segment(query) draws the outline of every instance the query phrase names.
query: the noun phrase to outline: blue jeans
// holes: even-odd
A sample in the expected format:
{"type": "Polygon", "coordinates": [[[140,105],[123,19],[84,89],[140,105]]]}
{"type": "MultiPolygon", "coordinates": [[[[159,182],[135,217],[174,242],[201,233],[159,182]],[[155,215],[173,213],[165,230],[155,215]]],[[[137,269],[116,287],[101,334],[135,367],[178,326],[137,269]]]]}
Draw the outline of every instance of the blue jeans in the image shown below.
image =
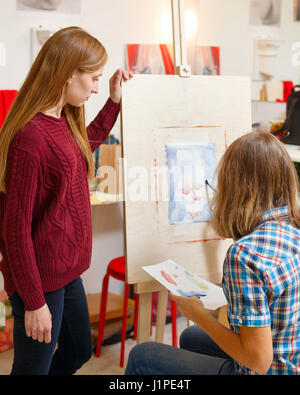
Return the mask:
{"type": "Polygon", "coordinates": [[[178,348],[163,344],[151,342],[142,343],[134,347],[130,352],[126,369],[125,375],[234,375],[234,363],[232,359],[218,347],[208,335],[197,326],[191,326],[183,331],[180,338],[180,348],[178,348]]]}
{"type": "Polygon", "coordinates": [[[81,278],[79,277],[61,289],[44,295],[52,317],[52,321],[51,342],[48,344],[39,342],[27,336],[25,331],[24,322],[24,305],[23,301],[17,293],[10,297],[14,319],[14,360],[11,375],[70,375],[76,372],[83,364],[89,360],[92,354],[92,344],[88,310],[86,297],[81,278]]]}

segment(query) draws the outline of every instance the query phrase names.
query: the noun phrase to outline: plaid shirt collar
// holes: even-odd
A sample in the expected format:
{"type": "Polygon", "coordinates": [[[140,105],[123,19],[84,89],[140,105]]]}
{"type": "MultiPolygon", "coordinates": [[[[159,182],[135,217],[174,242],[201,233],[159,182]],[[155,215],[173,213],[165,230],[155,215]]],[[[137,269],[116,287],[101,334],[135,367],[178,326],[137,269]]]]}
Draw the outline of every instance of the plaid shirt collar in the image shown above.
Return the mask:
{"type": "Polygon", "coordinates": [[[282,206],[282,207],[271,209],[265,212],[262,217],[261,220],[261,224],[268,221],[276,221],[289,220],[290,216],[289,217],[288,206],[282,206]]]}

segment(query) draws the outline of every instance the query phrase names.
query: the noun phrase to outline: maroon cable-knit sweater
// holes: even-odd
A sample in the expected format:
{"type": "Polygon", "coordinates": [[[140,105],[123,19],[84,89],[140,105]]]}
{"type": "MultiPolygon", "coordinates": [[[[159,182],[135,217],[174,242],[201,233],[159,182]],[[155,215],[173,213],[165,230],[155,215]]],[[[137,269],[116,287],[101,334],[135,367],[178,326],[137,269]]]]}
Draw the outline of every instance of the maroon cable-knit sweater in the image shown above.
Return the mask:
{"type": "MultiPolygon", "coordinates": [[[[57,118],[39,113],[18,132],[11,144],[8,157],[6,182],[7,188],[6,194],[0,193],[0,251],[3,258],[0,264],[0,269],[4,278],[6,292],[11,296],[17,291],[25,303],[25,310],[36,310],[45,304],[44,293],[51,292],[63,287],[87,270],[91,260],[92,240],[90,199],[86,163],[83,155],[72,135],[64,116],[57,118]]],[[[114,125],[119,113],[119,105],[109,99],[91,124],[87,128],[89,141],[93,152],[105,140],[114,125]]]]}

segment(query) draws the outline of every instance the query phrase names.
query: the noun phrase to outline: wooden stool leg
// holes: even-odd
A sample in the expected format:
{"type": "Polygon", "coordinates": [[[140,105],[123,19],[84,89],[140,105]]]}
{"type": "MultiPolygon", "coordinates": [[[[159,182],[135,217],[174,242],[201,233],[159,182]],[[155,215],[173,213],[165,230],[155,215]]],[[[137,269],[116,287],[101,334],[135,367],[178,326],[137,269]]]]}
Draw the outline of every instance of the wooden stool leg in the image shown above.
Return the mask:
{"type": "Polygon", "coordinates": [[[162,290],[164,291],[159,291],[158,296],[157,312],[156,321],[156,328],[155,341],[158,342],[163,343],[164,336],[164,332],[166,321],[166,316],[168,300],[168,291],[166,290],[162,290]]]}
{"type": "Polygon", "coordinates": [[[125,339],[126,341],[127,318],[128,302],[129,290],[129,286],[126,282],[125,284],[124,300],[123,305],[123,322],[122,327],[121,346],[120,366],[121,367],[123,367],[124,363],[125,339]]]}
{"type": "Polygon", "coordinates": [[[100,357],[101,345],[103,342],[104,330],[105,322],[106,308],[107,300],[108,288],[109,276],[110,275],[106,274],[103,280],[102,287],[101,299],[99,317],[98,328],[98,332],[96,348],[96,357],[100,357]]]}
{"type": "Polygon", "coordinates": [[[139,306],[138,319],[137,338],[137,342],[138,344],[149,341],[150,337],[150,327],[152,302],[152,293],[150,292],[146,292],[148,293],[143,293],[139,294],[139,306]]]}

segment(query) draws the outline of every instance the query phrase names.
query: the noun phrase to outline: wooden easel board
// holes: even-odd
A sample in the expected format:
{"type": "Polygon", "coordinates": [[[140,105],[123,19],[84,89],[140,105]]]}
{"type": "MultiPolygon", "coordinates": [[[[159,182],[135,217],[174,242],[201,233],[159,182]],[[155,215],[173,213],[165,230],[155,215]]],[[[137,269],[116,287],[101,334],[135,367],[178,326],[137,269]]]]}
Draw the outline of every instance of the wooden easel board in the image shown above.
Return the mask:
{"type": "Polygon", "coordinates": [[[167,164],[166,146],[170,144],[207,144],[211,142],[216,144],[217,162],[221,158],[227,147],[238,137],[251,131],[251,104],[250,81],[249,77],[201,76],[193,76],[185,79],[178,76],[137,75],[123,86],[122,107],[122,156],[125,160],[123,169],[125,193],[124,197],[126,269],[127,281],[131,284],[147,283],[152,279],[141,267],[171,259],[206,279],[217,283],[221,281],[222,266],[225,254],[232,241],[221,239],[213,230],[209,222],[183,223],[170,225],[169,216],[169,202],[165,197],[165,192],[168,188],[168,180],[162,176],[155,175],[155,169],[165,168],[167,164]],[[144,181],[148,176],[148,189],[144,181]]]}

